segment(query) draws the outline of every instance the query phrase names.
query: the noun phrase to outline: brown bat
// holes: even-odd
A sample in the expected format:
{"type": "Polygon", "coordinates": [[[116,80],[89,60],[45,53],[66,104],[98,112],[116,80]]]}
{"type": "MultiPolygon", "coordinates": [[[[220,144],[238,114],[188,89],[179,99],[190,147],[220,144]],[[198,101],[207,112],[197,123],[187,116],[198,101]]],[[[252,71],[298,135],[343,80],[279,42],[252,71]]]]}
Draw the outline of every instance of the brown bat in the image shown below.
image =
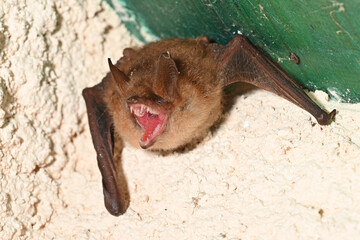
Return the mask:
{"type": "Polygon", "coordinates": [[[304,109],[314,116],[320,125],[326,125],[330,123],[336,113],[335,109],[329,114],[316,105],[290,77],[262,51],[250,43],[246,37],[239,35],[225,46],[214,43],[210,43],[207,37],[201,37],[194,39],[181,39],[177,38],[151,43],[139,49],[124,49],[123,56],[114,66],[109,58],[108,60],[110,71],[101,82],[93,87],[84,89],[83,93],[87,109],[90,129],[97,156],[98,165],[102,175],[105,206],[112,215],[118,216],[125,212],[128,206],[122,186],[118,176],[114,161],[114,133],[134,146],[158,151],[173,150],[203,137],[211,126],[221,117],[222,109],[223,87],[236,82],[246,82],[277,94],[304,109]]]}

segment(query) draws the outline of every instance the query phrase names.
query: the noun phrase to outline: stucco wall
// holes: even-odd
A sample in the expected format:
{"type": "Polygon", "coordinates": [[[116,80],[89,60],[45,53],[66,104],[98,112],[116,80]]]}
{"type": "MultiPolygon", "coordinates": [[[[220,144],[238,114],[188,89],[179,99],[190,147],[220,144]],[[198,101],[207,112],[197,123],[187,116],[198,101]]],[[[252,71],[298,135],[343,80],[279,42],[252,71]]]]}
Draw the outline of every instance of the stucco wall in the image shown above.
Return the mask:
{"type": "MultiPolygon", "coordinates": [[[[64,176],[64,169],[76,170],[75,160],[95,161],[92,155],[84,159],[85,149],[79,149],[75,143],[84,133],[87,122],[84,104],[81,94],[82,89],[99,81],[107,71],[107,56],[116,59],[121,55],[123,47],[134,44],[119,21],[118,17],[97,0],[83,2],[74,0],[56,1],[7,1],[0,1],[0,163],[1,190],[0,195],[0,239],[15,239],[26,238],[47,226],[56,211],[66,207],[61,187],[61,183],[64,176]]],[[[90,146],[89,135],[81,139],[90,146]]]]}
{"type": "Polygon", "coordinates": [[[139,44],[129,36],[116,15],[100,0],[83,1],[69,0],[32,1],[28,6],[25,0],[11,1],[0,2],[0,239],[356,239],[360,234],[360,138],[359,134],[360,106],[340,104],[327,101],[327,96],[320,92],[314,97],[329,110],[335,107],[339,110],[335,123],[321,128],[309,114],[277,96],[260,90],[248,92],[235,99],[233,107],[225,115],[225,121],[194,150],[186,153],[162,156],[125,146],[122,163],[128,183],[131,199],[130,206],[125,215],[117,218],[108,214],[104,208],[100,176],[88,128],[85,107],[81,94],[82,88],[98,83],[107,71],[107,57],[118,60],[123,48],[139,44]]]}

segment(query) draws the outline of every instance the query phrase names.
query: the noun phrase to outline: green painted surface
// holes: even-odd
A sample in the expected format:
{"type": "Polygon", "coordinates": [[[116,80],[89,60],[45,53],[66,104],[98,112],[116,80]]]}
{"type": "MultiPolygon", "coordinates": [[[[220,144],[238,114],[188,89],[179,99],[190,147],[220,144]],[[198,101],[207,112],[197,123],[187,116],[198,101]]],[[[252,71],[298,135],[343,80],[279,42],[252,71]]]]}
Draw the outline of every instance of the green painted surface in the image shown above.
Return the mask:
{"type": "Polygon", "coordinates": [[[158,0],[107,0],[113,3],[114,9],[118,3],[125,8],[126,12],[118,11],[129,30],[145,42],[144,31],[159,38],[178,37],[195,37],[201,35],[206,35],[217,42],[224,44],[231,40],[237,33],[243,33],[253,42],[269,53],[271,57],[283,67],[301,85],[311,90],[323,90],[329,93],[333,98],[348,102],[360,102],[360,0],[344,0],[340,2],[333,0],[242,0],[232,1],[210,0],[204,1],[186,0],[180,1],[158,0]],[[289,61],[289,55],[292,51],[300,57],[301,63],[297,65],[289,61]]]}

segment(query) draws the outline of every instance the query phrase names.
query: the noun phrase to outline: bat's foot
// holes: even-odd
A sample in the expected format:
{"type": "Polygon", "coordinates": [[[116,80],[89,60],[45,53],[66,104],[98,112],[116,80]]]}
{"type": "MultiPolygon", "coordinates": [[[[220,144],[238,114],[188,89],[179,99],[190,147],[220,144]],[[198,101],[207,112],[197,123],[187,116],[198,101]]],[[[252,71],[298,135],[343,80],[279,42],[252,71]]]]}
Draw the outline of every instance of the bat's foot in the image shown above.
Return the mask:
{"type": "Polygon", "coordinates": [[[331,123],[335,118],[336,113],[336,109],[332,110],[329,114],[325,112],[321,113],[320,115],[316,117],[317,122],[321,125],[327,125],[331,123]]]}

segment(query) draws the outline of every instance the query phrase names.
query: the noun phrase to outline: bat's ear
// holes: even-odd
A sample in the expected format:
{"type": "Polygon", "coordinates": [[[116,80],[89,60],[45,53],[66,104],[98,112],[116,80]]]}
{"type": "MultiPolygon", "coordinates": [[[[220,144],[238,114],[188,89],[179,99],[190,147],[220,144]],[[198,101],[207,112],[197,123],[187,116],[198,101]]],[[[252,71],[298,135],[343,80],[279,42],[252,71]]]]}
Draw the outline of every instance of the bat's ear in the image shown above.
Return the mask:
{"type": "Polygon", "coordinates": [[[210,43],[210,40],[208,36],[202,36],[195,38],[206,46],[210,43]]]}
{"type": "Polygon", "coordinates": [[[126,92],[126,88],[128,84],[129,80],[129,78],[121,71],[114,65],[112,63],[110,58],[108,58],[108,62],[110,70],[112,74],[112,78],[116,83],[121,93],[125,93],[126,92]]]}
{"type": "Polygon", "coordinates": [[[179,96],[177,86],[177,82],[179,73],[175,61],[171,57],[169,52],[165,52],[160,55],[157,62],[156,66],[155,75],[155,79],[153,88],[156,94],[162,97],[167,101],[171,102],[179,96]]]}
{"type": "Polygon", "coordinates": [[[130,48],[125,48],[123,51],[123,55],[124,57],[129,59],[133,57],[134,56],[136,51],[134,49],[130,48]]]}

